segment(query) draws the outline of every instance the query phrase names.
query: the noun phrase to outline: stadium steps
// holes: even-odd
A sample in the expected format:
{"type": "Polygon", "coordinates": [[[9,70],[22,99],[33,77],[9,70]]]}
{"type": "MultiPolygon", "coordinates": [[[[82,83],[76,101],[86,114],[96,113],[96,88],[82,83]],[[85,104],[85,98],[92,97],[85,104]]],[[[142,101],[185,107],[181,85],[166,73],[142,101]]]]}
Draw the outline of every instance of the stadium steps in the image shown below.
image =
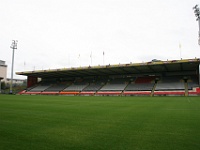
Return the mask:
{"type": "Polygon", "coordinates": [[[130,80],[127,85],[125,87],[121,94],[122,95],[124,95],[125,90],[131,82],[130,80]]]}
{"type": "Polygon", "coordinates": [[[157,83],[155,83],[152,89],[150,96],[154,96],[154,92],[156,88],[157,83]]]}
{"type": "Polygon", "coordinates": [[[81,91],[83,91],[89,87],[90,85],[89,83],[88,85],[84,87],[81,91]]]}
{"type": "Polygon", "coordinates": [[[125,87],[123,91],[124,92],[129,85],[130,83],[131,85],[131,81],[129,81],[125,87]]]}

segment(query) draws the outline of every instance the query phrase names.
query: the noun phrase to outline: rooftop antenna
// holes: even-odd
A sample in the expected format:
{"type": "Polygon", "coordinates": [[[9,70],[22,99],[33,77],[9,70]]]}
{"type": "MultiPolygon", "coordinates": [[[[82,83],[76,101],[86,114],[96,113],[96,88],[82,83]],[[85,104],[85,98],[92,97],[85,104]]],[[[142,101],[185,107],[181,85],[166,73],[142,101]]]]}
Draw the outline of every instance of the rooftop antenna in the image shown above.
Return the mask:
{"type": "Polygon", "coordinates": [[[197,17],[196,21],[198,21],[199,25],[199,38],[198,43],[200,46],[200,11],[198,5],[196,5],[193,7],[196,18],[197,17]]]}
{"type": "Polygon", "coordinates": [[[13,75],[14,61],[14,53],[16,48],[17,50],[17,43],[18,41],[17,40],[13,40],[11,46],[9,47],[13,49],[12,58],[12,62],[11,73],[11,77],[10,90],[10,94],[14,93],[13,92],[12,90],[13,84],[13,75]]]}

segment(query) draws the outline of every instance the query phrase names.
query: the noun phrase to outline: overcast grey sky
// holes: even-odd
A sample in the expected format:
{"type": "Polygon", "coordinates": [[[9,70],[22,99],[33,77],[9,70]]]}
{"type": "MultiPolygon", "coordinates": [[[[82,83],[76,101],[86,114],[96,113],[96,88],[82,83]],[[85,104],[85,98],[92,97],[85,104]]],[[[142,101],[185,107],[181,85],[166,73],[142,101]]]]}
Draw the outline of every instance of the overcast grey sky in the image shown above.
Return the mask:
{"type": "MultiPolygon", "coordinates": [[[[10,75],[12,51],[10,47],[12,40],[18,40],[18,48],[15,54],[15,61],[14,72],[45,69],[63,68],[94,65],[103,65],[103,52],[105,53],[104,58],[104,65],[109,64],[113,64],[149,61],[153,59],[167,60],[168,59],[180,59],[180,57],[184,59],[200,57],[200,47],[198,44],[198,25],[192,7],[199,3],[199,0],[0,0],[0,59],[5,60],[8,67],[8,79],[10,75]],[[181,52],[180,54],[179,42],[181,45],[181,52]]],[[[15,75],[14,78],[22,78],[15,75]]]]}

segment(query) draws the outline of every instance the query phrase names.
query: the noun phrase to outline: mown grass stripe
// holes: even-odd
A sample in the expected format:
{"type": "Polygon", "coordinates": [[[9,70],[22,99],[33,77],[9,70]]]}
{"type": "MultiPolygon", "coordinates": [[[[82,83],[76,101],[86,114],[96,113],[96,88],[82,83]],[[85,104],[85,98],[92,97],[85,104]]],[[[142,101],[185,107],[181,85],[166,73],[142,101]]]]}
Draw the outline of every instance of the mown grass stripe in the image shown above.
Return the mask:
{"type": "Polygon", "coordinates": [[[164,150],[172,149],[181,150],[196,150],[200,149],[200,102],[199,97],[190,97],[190,103],[187,97],[92,97],[76,96],[72,97],[58,96],[22,96],[0,95],[0,149],[9,149],[13,150],[34,149],[40,150],[45,149],[68,149],[72,150],[83,149],[100,149],[104,150],[109,149],[134,149],[141,150],[145,149],[164,150]]]}

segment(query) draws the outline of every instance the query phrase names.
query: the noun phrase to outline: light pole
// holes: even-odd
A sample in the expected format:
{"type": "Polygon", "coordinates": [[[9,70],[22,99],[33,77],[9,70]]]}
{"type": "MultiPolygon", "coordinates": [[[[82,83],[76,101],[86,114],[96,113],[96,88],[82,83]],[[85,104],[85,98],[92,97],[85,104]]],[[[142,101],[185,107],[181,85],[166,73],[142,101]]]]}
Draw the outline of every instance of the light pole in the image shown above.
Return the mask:
{"type": "Polygon", "coordinates": [[[10,94],[14,93],[13,92],[12,90],[13,84],[13,75],[14,61],[14,53],[16,48],[17,50],[17,43],[18,41],[17,40],[13,40],[11,46],[9,47],[13,49],[12,60],[11,74],[11,78],[10,87],[10,94]]]}
{"type": "Polygon", "coordinates": [[[196,5],[193,7],[196,18],[197,17],[196,21],[198,21],[199,25],[199,38],[198,43],[200,46],[200,11],[198,5],[196,5]]]}

